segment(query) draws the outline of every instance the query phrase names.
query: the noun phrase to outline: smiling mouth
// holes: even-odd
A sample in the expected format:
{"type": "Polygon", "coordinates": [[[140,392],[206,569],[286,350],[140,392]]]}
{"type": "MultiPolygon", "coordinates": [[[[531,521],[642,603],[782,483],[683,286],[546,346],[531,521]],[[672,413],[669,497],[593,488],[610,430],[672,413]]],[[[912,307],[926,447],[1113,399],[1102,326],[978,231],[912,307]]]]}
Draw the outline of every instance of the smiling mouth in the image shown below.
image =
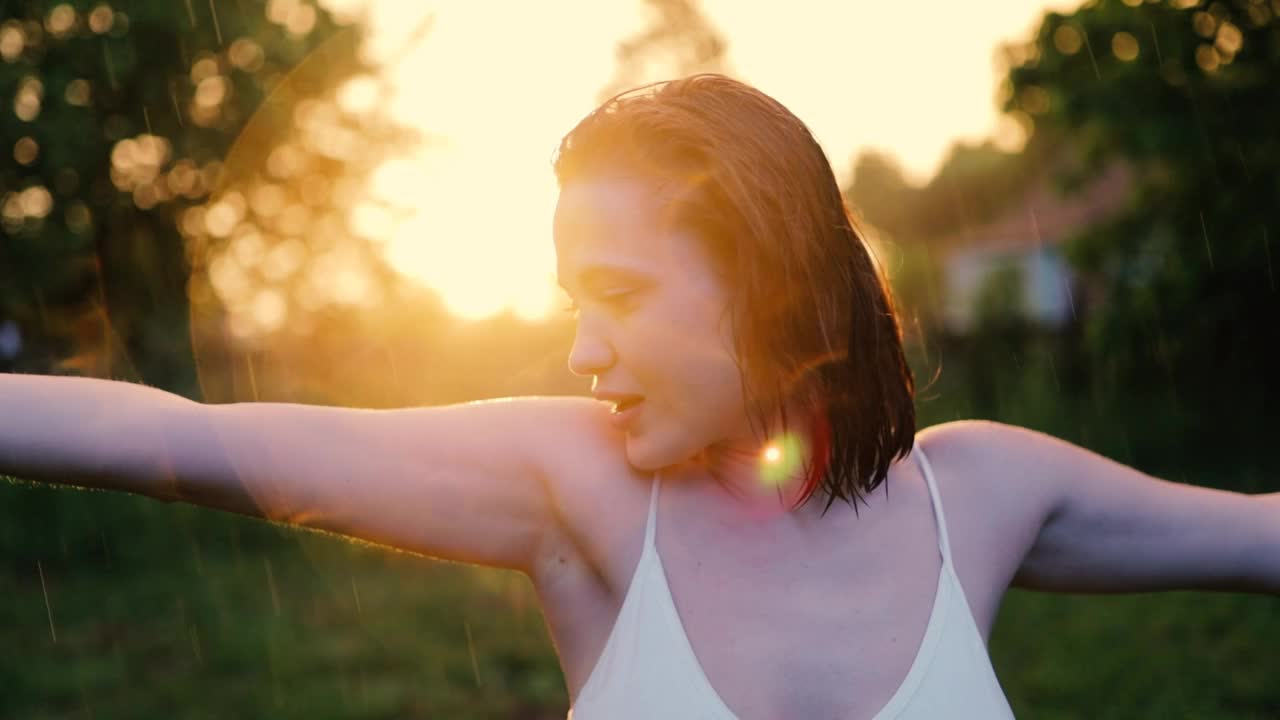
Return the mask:
{"type": "Polygon", "coordinates": [[[633,398],[614,403],[612,413],[616,415],[625,412],[643,402],[643,398],[633,398]]]}

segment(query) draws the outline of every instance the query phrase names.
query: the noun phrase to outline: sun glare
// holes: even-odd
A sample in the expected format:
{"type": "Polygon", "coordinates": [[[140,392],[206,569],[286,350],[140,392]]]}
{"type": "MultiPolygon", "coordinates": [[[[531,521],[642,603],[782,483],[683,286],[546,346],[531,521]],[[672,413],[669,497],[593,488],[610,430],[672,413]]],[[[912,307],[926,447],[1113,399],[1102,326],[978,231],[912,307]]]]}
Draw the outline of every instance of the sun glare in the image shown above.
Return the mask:
{"type": "MultiPolygon", "coordinates": [[[[616,43],[646,27],[649,15],[642,1],[563,0],[546,3],[480,3],[457,0],[420,3],[322,0],[327,7],[350,14],[361,8],[368,14],[365,56],[382,66],[381,77],[395,89],[387,111],[399,124],[421,130],[428,139],[419,150],[395,160],[378,173],[355,223],[365,235],[382,241],[395,269],[438,290],[453,313],[477,319],[508,309],[528,319],[544,317],[558,295],[552,279],[554,263],[549,225],[556,195],[549,161],[557,140],[595,104],[597,93],[614,79],[616,43]]],[[[1079,0],[998,0],[946,10],[946,22],[918,25],[912,7],[867,3],[830,3],[802,0],[789,4],[782,25],[775,8],[722,0],[703,0],[699,5],[728,42],[731,72],[775,95],[809,123],[826,150],[841,181],[845,182],[855,153],[866,146],[888,149],[901,159],[910,177],[922,181],[933,173],[956,138],[994,137],[1008,150],[1025,142],[1025,128],[994,110],[999,68],[992,60],[996,43],[1025,35],[1046,7],[1068,7],[1079,0]],[[910,27],[910,33],[884,31],[910,27]]],[[[366,106],[375,95],[369,79],[359,79],[343,90],[344,105],[366,106]]]]}
{"type": "Polygon", "coordinates": [[[427,283],[441,293],[453,313],[470,318],[481,318],[511,307],[519,315],[533,319],[545,315],[554,300],[554,256],[549,230],[556,190],[547,170],[537,173],[524,166],[502,166],[501,149],[452,147],[433,150],[420,164],[400,163],[387,168],[395,178],[386,192],[415,194],[415,212],[395,230],[385,250],[391,263],[404,274],[427,283]]]}
{"type": "Polygon", "coordinates": [[[373,205],[383,203],[400,211],[398,222],[369,208],[367,223],[388,222],[384,250],[396,270],[437,290],[453,313],[466,318],[483,318],[509,309],[527,320],[545,317],[558,299],[550,225],[557,194],[550,159],[559,137],[595,104],[596,94],[612,78],[614,43],[641,23],[638,5],[573,0],[555,5],[504,3],[501,19],[478,3],[450,2],[428,3],[412,14],[398,3],[372,4],[372,44],[368,51],[396,90],[389,111],[396,121],[422,131],[426,139],[416,153],[387,162],[375,175],[369,191],[373,205]],[[434,14],[420,39],[406,37],[405,29],[422,25],[428,14],[434,14]]]}

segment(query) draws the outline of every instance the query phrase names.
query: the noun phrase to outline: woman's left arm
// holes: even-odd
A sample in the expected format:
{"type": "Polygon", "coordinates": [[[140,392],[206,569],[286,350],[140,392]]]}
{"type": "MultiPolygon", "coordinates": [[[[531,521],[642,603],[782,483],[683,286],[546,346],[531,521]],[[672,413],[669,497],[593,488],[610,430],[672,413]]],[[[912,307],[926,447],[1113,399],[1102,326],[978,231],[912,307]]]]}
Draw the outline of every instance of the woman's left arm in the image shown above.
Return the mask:
{"type": "Polygon", "coordinates": [[[1043,523],[1011,582],[1014,587],[1061,592],[1106,593],[1176,590],[1206,590],[1280,595],[1280,492],[1249,494],[1168,481],[1157,478],[1068,442],[1025,428],[982,421],[961,423],[955,434],[967,436],[964,440],[985,480],[1003,492],[1026,492],[1043,506],[1043,523]]]}

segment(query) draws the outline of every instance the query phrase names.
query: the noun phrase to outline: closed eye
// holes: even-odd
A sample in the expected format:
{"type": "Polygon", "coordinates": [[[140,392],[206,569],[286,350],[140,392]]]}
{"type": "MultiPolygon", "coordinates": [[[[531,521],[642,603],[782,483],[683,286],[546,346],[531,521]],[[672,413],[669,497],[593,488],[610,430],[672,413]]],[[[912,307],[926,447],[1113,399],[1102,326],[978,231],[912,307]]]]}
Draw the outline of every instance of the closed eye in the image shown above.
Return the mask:
{"type": "Polygon", "coordinates": [[[602,297],[603,302],[615,311],[619,312],[630,309],[635,296],[639,292],[636,290],[624,290],[605,294],[602,297]]]}
{"type": "MultiPolygon", "coordinates": [[[[616,310],[624,309],[638,291],[634,290],[625,290],[606,293],[599,295],[600,302],[616,310]]],[[[575,316],[580,313],[581,309],[577,303],[571,300],[562,310],[575,316]]]]}

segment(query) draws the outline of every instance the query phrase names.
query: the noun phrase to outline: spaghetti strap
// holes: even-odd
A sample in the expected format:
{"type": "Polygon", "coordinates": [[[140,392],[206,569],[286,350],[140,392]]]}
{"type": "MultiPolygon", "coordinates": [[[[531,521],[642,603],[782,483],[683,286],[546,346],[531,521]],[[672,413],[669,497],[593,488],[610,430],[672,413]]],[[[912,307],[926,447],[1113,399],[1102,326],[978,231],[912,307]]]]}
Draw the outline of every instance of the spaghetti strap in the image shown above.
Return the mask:
{"type": "Polygon", "coordinates": [[[649,504],[645,538],[644,541],[646,549],[655,543],[656,512],[657,500],[659,492],[659,473],[655,471],[652,483],[651,496],[649,504]]]}
{"type": "Polygon", "coordinates": [[[917,456],[929,491],[934,512],[939,539],[939,547],[945,565],[952,565],[950,547],[944,511],[931,466],[922,448],[918,443],[913,445],[913,450],[917,456]]]}

